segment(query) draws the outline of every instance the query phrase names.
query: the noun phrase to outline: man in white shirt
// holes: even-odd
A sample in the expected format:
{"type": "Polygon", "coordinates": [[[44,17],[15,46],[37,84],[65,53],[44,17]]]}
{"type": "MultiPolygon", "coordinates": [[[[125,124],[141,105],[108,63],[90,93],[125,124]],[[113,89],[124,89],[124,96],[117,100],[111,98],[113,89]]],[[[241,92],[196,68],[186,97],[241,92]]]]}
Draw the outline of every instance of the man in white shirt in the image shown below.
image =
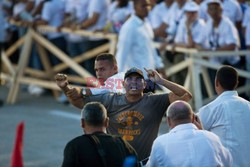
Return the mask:
{"type": "Polygon", "coordinates": [[[198,18],[198,15],[199,7],[194,1],[190,1],[189,3],[188,1],[184,8],[186,16],[181,22],[179,26],[178,27],[174,42],[175,42],[175,46],[191,48],[195,47],[196,44],[202,44],[202,41],[200,41],[202,35],[202,31],[200,30],[204,29],[205,25],[205,22],[201,19],[198,18]]]}
{"type": "MultiPolygon", "coordinates": [[[[211,18],[212,19],[209,19],[203,32],[202,33],[203,35],[201,40],[203,44],[202,46],[197,46],[197,48],[208,50],[219,51],[232,51],[237,49],[240,47],[239,36],[237,30],[232,22],[226,17],[222,16],[222,5],[220,1],[221,0],[208,0],[208,12],[211,18]]],[[[239,56],[229,56],[225,57],[220,57],[212,58],[211,61],[215,63],[228,64],[235,66],[237,66],[240,60],[239,56]]]]}
{"type": "MultiPolygon", "coordinates": [[[[118,73],[118,68],[117,63],[115,58],[112,54],[104,53],[97,56],[95,62],[95,66],[96,76],[97,78],[94,77],[86,78],[87,82],[87,88],[78,88],[76,87],[74,92],[72,93],[74,97],[84,96],[88,96],[102,94],[110,92],[122,94],[126,92],[125,91],[123,87],[123,83],[124,73],[118,73]],[[94,85],[98,86],[96,87],[92,86],[94,85]]],[[[68,83],[67,76],[63,74],[57,74],[55,77],[57,85],[60,87],[65,94],[68,90],[68,83]]]]}
{"type": "Polygon", "coordinates": [[[151,12],[152,12],[152,19],[151,24],[154,31],[155,38],[156,37],[164,37],[164,34],[161,33],[163,28],[163,33],[165,29],[165,28],[162,27],[166,26],[164,22],[162,21],[169,15],[169,11],[174,1],[175,0],[165,0],[155,6],[151,12]]]}
{"type": "Polygon", "coordinates": [[[204,129],[212,132],[219,136],[223,145],[228,148],[232,155],[233,159],[233,166],[238,167],[250,167],[250,161],[249,157],[250,153],[250,128],[246,128],[249,126],[250,114],[250,102],[238,96],[236,89],[238,82],[238,73],[233,67],[229,66],[222,66],[217,72],[215,82],[215,90],[219,96],[213,101],[200,109],[198,114],[201,121],[204,129]]]}
{"type": "MultiPolygon", "coordinates": [[[[135,0],[134,3],[135,14],[130,17],[123,25],[119,34],[118,42],[117,47],[117,54],[116,54],[119,70],[120,72],[124,72],[129,69],[133,67],[138,68],[142,70],[144,67],[150,69],[157,69],[161,73],[165,72],[163,69],[164,65],[161,59],[157,54],[156,49],[153,44],[153,38],[154,36],[153,31],[149,23],[144,20],[148,14],[148,8],[151,5],[145,0],[135,0]]],[[[145,72],[143,76],[147,76],[145,72]]]]}
{"type": "Polygon", "coordinates": [[[160,136],[155,140],[153,144],[152,149],[149,160],[146,166],[153,167],[188,167],[186,166],[195,167],[201,166],[204,167],[212,167],[221,166],[230,167],[232,164],[232,158],[230,153],[222,144],[219,138],[214,134],[210,132],[203,130],[199,130],[194,124],[201,126],[196,119],[197,118],[193,112],[190,105],[183,101],[176,101],[169,106],[167,110],[167,120],[168,124],[171,129],[169,133],[160,136]]]}
{"type": "MultiPolygon", "coordinates": [[[[223,15],[227,17],[235,24],[237,28],[240,28],[240,24],[242,20],[243,16],[243,15],[239,2],[236,0],[223,0],[222,2],[221,0],[223,11],[223,15]]],[[[202,2],[200,6],[200,12],[199,10],[200,18],[203,19],[205,20],[203,21],[207,21],[211,18],[208,17],[210,17],[207,11],[207,4],[209,1],[210,0],[206,0],[202,2]]]]}

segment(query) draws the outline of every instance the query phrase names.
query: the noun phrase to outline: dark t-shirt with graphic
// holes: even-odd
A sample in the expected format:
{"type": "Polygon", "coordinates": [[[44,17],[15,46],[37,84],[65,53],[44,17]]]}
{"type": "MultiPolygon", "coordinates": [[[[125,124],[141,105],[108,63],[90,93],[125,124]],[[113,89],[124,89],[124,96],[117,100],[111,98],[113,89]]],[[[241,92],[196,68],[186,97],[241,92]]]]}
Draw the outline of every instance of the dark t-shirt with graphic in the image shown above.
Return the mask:
{"type": "Polygon", "coordinates": [[[134,148],[138,154],[139,160],[142,160],[150,155],[150,153],[153,142],[157,136],[159,128],[162,118],[170,103],[168,98],[168,94],[154,94],[150,93],[144,94],[143,98],[136,102],[132,103],[128,102],[124,94],[120,95],[112,93],[108,93],[100,95],[96,95],[88,97],[85,102],[97,101],[102,103],[107,109],[110,122],[108,130],[109,133],[122,136],[122,138],[129,142],[134,148]]]}

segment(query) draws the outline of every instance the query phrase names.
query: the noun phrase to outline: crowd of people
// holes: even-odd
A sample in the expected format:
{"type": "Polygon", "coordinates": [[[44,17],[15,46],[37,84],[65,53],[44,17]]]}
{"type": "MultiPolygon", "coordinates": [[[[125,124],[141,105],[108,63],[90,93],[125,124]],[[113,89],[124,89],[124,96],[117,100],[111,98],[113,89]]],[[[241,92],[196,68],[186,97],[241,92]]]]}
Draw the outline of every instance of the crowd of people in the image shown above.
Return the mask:
{"type": "MultiPolygon", "coordinates": [[[[119,68],[119,72],[124,72],[132,67],[156,69],[161,75],[166,76],[164,70],[165,67],[159,52],[154,48],[153,41],[159,41],[166,45],[170,44],[174,46],[178,46],[190,48],[196,48],[200,50],[224,50],[231,51],[250,48],[250,9],[249,4],[243,0],[175,0],[145,0],[143,4],[136,0],[91,0],[22,0],[20,1],[0,0],[0,18],[1,22],[0,35],[0,40],[2,47],[7,45],[24,34],[27,28],[21,27],[16,27],[7,22],[10,18],[20,22],[25,26],[30,26],[47,25],[60,28],[67,27],[76,30],[82,29],[92,31],[97,31],[117,33],[118,37],[117,51],[116,56],[119,68]]],[[[88,38],[72,34],[66,34],[58,32],[44,34],[53,44],[69,55],[73,57],[85,52],[107,42],[106,40],[95,38],[88,38]]],[[[210,62],[231,65],[238,68],[250,70],[249,64],[250,64],[249,56],[241,57],[233,55],[225,57],[218,57],[210,58],[210,62]]],[[[36,51],[35,45],[32,50],[32,54],[30,64],[33,68],[41,69],[42,67],[36,51]]],[[[94,75],[94,59],[91,59],[81,64],[94,75]]],[[[58,64],[59,60],[51,55],[51,61],[52,65],[58,64]]],[[[168,56],[171,59],[178,59],[174,63],[179,60],[178,56],[168,56]]],[[[215,72],[210,75],[213,81],[215,72]]]]}
{"type": "MultiPolygon", "coordinates": [[[[81,124],[85,134],[76,138],[69,142],[65,148],[63,166],[82,166],[86,165],[103,166],[121,166],[128,156],[134,156],[136,160],[134,165],[140,165],[153,166],[231,166],[250,167],[250,162],[247,157],[250,152],[249,136],[250,132],[246,127],[250,116],[250,102],[238,96],[235,90],[239,83],[238,74],[234,67],[250,70],[250,59],[232,55],[225,57],[215,57],[207,60],[214,63],[225,64],[217,72],[209,71],[211,79],[215,84],[215,90],[218,96],[214,101],[201,108],[196,116],[188,103],[192,97],[191,93],[182,86],[168,80],[164,70],[165,66],[159,52],[154,46],[153,41],[162,41],[163,46],[171,44],[173,49],[177,46],[201,50],[226,51],[250,48],[250,6],[243,0],[165,0],[157,2],[153,0],[118,0],[112,1],[104,0],[21,0],[17,2],[6,0],[0,0],[0,36],[1,48],[6,48],[13,40],[13,34],[19,37],[23,36],[28,26],[48,25],[59,28],[57,32],[43,34],[46,38],[63,51],[74,57],[109,41],[97,38],[89,38],[60,32],[60,28],[67,27],[73,30],[85,30],[118,33],[117,51],[115,56],[108,53],[104,53],[83,63],[83,67],[96,76],[97,80],[93,78],[87,78],[87,87],[68,87],[67,75],[59,74],[55,75],[56,82],[71,103],[81,110],[81,124]],[[170,132],[157,138],[160,124],[166,113],[170,132]],[[18,21],[25,27],[15,27],[8,22],[9,18],[18,21]],[[171,92],[162,94],[154,94],[154,89],[166,88],[171,92]],[[97,82],[97,87],[93,87],[93,82],[97,82]]],[[[34,45],[32,49],[30,65],[35,68],[42,68],[34,45]]],[[[52,66],[60,62],[54,56],[50,56],[52,66]]]]}
{"type": "MultiPolygon", "coordinates": [[[[114,93],[115,89],[108,92],[103,92],[98,89],[99,93],[95,94],[91,94],[91,89],[86,90],[69,87],[67,77],[59,73],[55,77],[57,84],[64,92],[67,96],[72,104],[82,110],[82,126],[84,129],[85,135],[77,137],[68,143],[64,151],[64,159],[63,166],[81,166],[84,164],[93,164],[93,158],[98,166],[103,166],[107,163],[111,166],[116,166],[110,162],[110,149],[105,141],[100,142],[107,134],[106,133],[121,137],[120,140],[128,142],[134,149],[134,153],[128,154],[134,156],[136,160],[131,166],[148,166],[153,167],[168,166],[172,167],[187,166],[203,166],[207,167],[216,166],[233,166],[248,167],[250,163],[248,156],[250,149],[249,138],[250,131],[246,127],[250,118],[250,102],[238,96],[236,89],[238,82],[238,72],[231,66],[225,65],[216,71],[215,88],[218,96],[215,100],[201,108],[197,114],[194,114],[191,107],[187,102],[192,98],[191,94],[181,86],[165,79],[155,70],[145,69],[149,79],[170,89],[170,93],[164,94],[142,93],[146,87],[146,83],[142,71],[136,68],[131,68],[125,73],[123,86],[126,93],[114,93]],[[159,126],[166,111],[167,122],[170,129],[169,133],[157,137],[159,126]],[[85,150],[85,145],[91,143],[90,135],[94,135],[98,138],[91,145],[92,151],[85,150]],[[92,154],[92,158],[86,158],[87,152],[92,154]],[[84,144],[82,138],[85,138],[87,144],[84,144]],[[102,114],[97,114],[100,109],[102,114]],[[101,147],[102,153],[98,147],[101,147]]],[[[123,149],[123,155],[116,146],[121,143],[114,139],[112,148],[117,154],[111,156],[117,159],[117,164],[127,160],[128,155],[123,149]]]]}

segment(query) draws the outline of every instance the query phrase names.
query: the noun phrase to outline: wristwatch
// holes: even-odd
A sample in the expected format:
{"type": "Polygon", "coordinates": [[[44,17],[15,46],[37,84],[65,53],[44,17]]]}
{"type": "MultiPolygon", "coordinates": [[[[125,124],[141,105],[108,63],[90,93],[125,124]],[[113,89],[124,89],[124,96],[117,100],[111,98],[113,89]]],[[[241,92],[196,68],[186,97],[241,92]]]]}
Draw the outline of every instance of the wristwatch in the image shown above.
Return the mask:
{"type": "Polygon", "coordinates": [[[85,97],[87,96],[86,88],[82,88],[82,92],[81,90],[83,97],[85,97]]]}

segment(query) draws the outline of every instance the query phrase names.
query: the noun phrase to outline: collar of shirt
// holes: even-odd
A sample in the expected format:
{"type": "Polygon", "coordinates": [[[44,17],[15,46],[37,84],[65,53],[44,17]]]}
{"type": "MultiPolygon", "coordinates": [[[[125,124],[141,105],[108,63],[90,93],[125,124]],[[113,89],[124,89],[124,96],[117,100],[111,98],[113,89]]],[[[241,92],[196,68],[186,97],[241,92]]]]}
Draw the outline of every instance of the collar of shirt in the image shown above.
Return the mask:
{"type": "Polygon", "coordinates": [[[172,129],[171,129],[169,133],[175,133],[179,131],[191,129],[198,130],[198,128],[192,123],[185,123],[187,124],[182,124],[178,125],[172,129]]]}
{"type": "Polygon", "coordinates": [[[143,25],[144,24],[144,20],[140,19],[139,17],[134,14],[131,16],[135,23],[139,25],[143,25]]]}
{"type": "Polygon", "coordinates": [[[226,97],[228,97],[231,96],[229,97],[234,96],[238,96],[238,95],[237,91],[224,91],[223,93],[219,95],[219,98],[226,97]]]}

